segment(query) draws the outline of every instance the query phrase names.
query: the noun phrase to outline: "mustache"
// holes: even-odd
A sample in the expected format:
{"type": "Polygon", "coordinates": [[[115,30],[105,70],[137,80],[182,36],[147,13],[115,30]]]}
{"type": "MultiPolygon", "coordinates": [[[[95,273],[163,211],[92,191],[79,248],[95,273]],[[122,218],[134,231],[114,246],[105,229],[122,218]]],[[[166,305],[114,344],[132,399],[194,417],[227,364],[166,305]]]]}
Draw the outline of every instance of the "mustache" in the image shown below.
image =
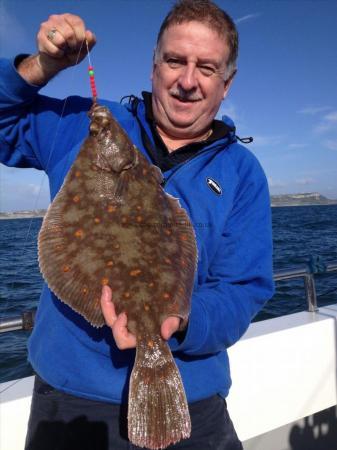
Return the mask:
{"type": "Polygon", "coordinates": [[[170,95],[171,95],[183,101],[198,101],[202,99],[201,95],[196,92],[188,91],[183,90],[178,88],[173,88],[169,90],[170,95]]]}

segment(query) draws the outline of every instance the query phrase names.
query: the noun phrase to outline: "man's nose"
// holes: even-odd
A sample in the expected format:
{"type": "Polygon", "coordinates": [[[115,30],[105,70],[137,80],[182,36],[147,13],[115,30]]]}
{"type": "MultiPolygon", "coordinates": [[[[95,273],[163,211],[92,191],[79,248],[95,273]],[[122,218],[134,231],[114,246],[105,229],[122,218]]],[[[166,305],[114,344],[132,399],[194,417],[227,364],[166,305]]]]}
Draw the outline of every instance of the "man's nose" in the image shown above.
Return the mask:
{"type": "Polygon", "coordinates": [[[187,65],[183,67],[178,80],[179,85],[186,91],[189,91],[197,87],[197,77],[196,66],[191,64],[187,64],[187,65]]]}

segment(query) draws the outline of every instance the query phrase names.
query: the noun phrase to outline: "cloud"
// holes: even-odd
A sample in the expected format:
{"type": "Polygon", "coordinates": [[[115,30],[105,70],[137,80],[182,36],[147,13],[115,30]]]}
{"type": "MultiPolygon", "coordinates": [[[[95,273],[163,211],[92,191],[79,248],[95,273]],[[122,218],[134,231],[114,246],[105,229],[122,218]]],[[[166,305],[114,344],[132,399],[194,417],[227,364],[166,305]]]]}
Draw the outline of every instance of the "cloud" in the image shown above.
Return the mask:
{"type": "Polygon", "coordinates": [[[317,181],[312,178],[298,178],[300,179],[296,179],[295,182],[298,185],[308,185],[312,184],[316,182],[317,181]]]}
{"type": "Polygon", "coordinates": [[[288,145],[288,148],[291,149],[301,149],[307,147],[307,144],[305,143],[292,143],[288,145]]]}
{"type": "Polygon", "coordinates": [[[331,112],[323,116],[319,123],[314,127],[314,132],[319,134],[333,130],[337,130],[337,111],[331,111],[331,112]]]}
{"type": "Polygon", "coordinates": [[[334,151],[337,151],[337,139],[335,140],[330,139],[323,141],[323,145],[327,148],[334,151]]]}
{"type": "Polygon", "coordinates": [[[268,177],[268,182],[269,188],[282,188],[286,187],[286,184],[280,181],[276,180],[275,181],[272,177],[268,177]]]}
{"type": "Polygon", "coordinates": [[[41,185],[32,184],[28,184],[25,189],[27,194],[30,195],[39,195],[40,191],[42,187],[41,185]]]}
{"type": "Polygon", "coordinates": [[[260,147],[269,146],[274,146],[278,145],[283,141],[284,137],[285,136],[279,135],[258,135],[253,134],[253,144],[260,147]]]}
{"type": "Polygon", "coordinates": [[[331,109],[331,107],[327,106],[311,106],[307,107],[297,111],[297,113],[301,114],[310,115],[315,115],[321,113],[322,113],[331,109]]]}
{"type": "Polygon", "coordinates": [[[326,115],[325,114],[324,120],[328,121],[329,122],[337,123],[337,111],[334,111],[330,113],[326,115]]]}
{"type": "Polygon", "coordinates": [[[251,13],[253,14],[248,14],[243,16],[239,18],[234,20],[235,24],[237,25],[244,22],[250,21],[257,18],[261,16],[261,13],[251,13]]]}

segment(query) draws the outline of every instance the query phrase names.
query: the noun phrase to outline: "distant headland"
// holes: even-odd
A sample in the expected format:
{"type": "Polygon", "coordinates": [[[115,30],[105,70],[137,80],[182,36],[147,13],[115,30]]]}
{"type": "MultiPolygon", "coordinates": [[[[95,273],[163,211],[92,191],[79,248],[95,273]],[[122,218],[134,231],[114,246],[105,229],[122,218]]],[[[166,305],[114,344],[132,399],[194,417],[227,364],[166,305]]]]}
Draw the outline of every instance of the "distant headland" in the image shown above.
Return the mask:
{"type": "Polygon", "coordinates": [[[326,197],[319,193],[316,192],[312,193],[303,193],[293,194],[271,195],[271,206],[274,207],[290,206],[319,205],[330,205],[337,204],[337,199],[333,200],[326,197]]]}
{"type": "Polygon", "coordinates": [[[38,209],[36,210],[27,210],[11,212],[0,212],[0,220],[3,219],[27,218],[43,218],[46,212],[46,209],[38,209]]]}
{"type": "MultiPolygon", "coordinates": [[[[316,193],[304,193],[292,194],[272,195],[271,198],[271,207],[297,206],[326,205],[332,205],[337,204],[337,199],[333,200],[326,197],[320,194],[315,192],[316,193]]],[[[0,212],[0,219],[31,218],[43,218],[47,210],[43,209],[38,209],[36,210],[27,210],[11,212],[0,212]]]]}

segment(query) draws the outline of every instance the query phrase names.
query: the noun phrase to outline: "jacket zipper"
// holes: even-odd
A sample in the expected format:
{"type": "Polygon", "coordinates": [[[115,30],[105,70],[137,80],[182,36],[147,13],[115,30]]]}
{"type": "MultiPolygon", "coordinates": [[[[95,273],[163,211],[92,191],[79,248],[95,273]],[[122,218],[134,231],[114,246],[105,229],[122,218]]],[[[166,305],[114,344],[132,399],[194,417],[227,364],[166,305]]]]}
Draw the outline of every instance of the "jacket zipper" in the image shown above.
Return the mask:
{"type": "MultiPolygon", "coordinates": [[[[193,162],[202,155],[208,152],[214,152],[215,148],[209,148],[201,150],[197,155],[196,155],[181,163],[175,168],[167,178],[164,177],[163,181],[161,184],[162,187],[166,187],[168,182],[172,180],[172,179],[176,174],[180,170],[193,162]]],[[[226,145],[226,148],[232,142],[228,140],[229,141],[226,145]]]]}

